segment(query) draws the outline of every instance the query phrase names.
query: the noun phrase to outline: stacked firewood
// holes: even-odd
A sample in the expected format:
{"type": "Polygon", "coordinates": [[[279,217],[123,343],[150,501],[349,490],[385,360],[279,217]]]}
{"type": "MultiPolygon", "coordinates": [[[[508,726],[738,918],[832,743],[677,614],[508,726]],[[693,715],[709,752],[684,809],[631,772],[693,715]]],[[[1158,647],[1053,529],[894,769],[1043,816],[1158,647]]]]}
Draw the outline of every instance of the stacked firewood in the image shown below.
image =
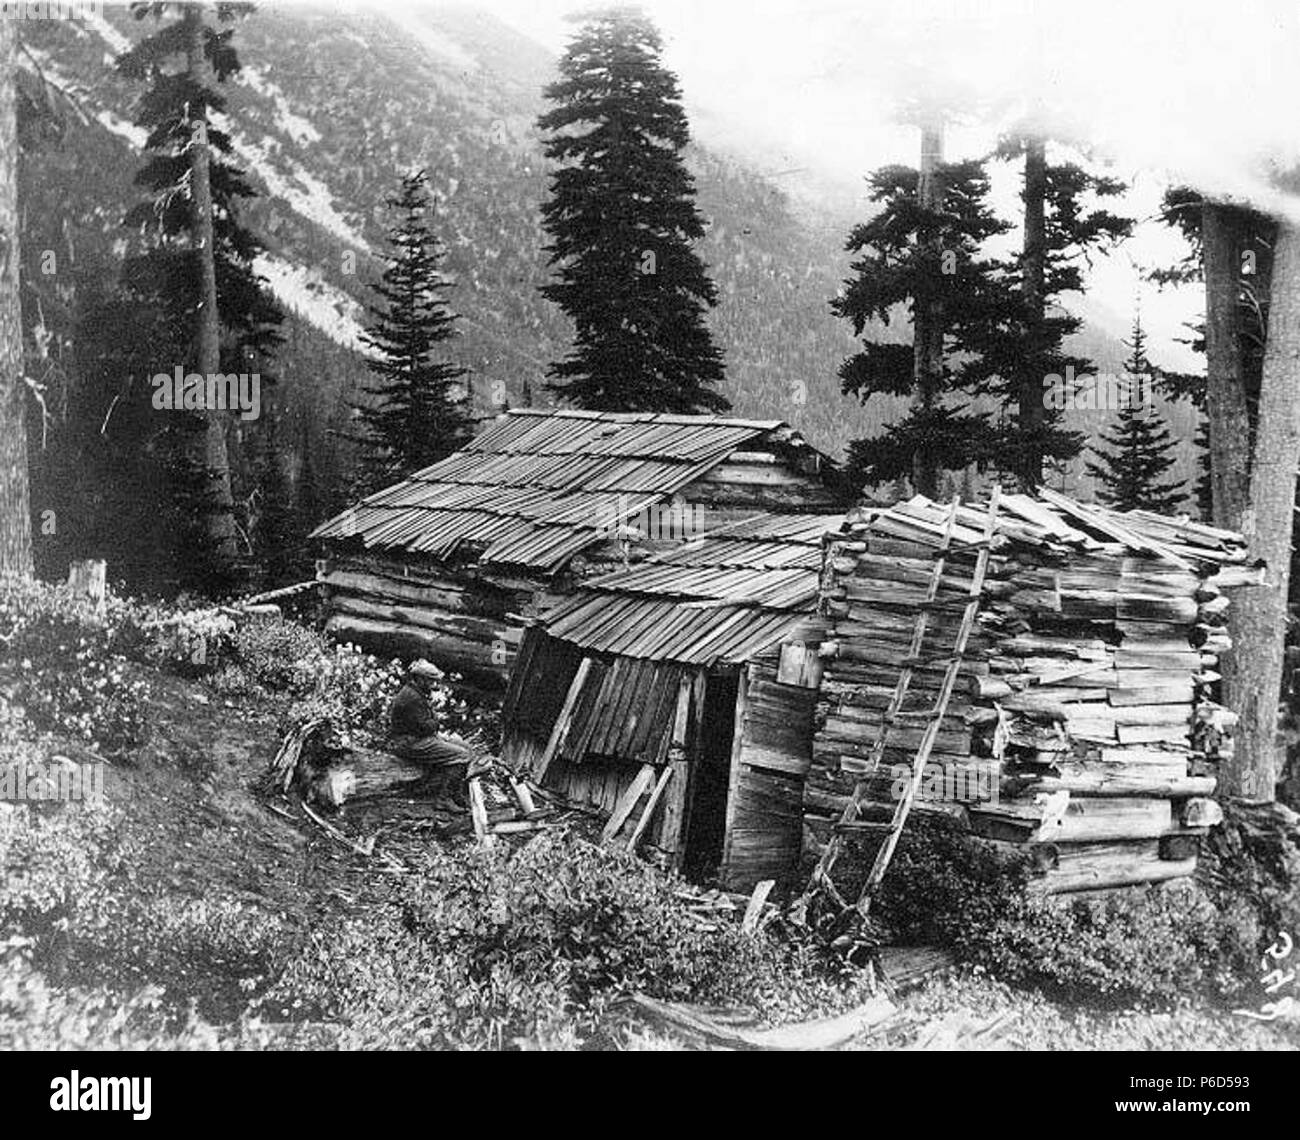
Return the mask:
{"type": "MultiPolygon", "coordinates": [[[[1239,536],[1183,520],[1084,506],[1044,490],[1039,497],[1002,495],[976,627],[962,660],[958,690],[945,711],[917,808],[956,813],[973,831],[990,839],[1034,845],[1048,891],[1079,890],[1178,877],[1194,870],[1197,839],[1220,817],[1212,800],[1215,766],[1231,746],[1232,714],[1209,699],[1220,656],[1230,645],[1225,626],[1229,588],[1259,581],[1239,536]]],[[[960,508],[951,527],[948,508],[919,497],[888,509],[859,512],[828,549],[823,602],[835,625],[823,687],[823,708],[807,802],[833,809],[858,778],[869,778],[873,799],[890,804],[926,727],[923,718],[894,720],[880,766],[872,769],[873,749],[902,668],[913,667],[903,713],[930,710],[948,659],[988,515],[983,507],[960,508]],[[948,552],[937,597],[926,604],[927,584],[947,534],[948,552]],[[921,651],[908,660],[909,646],[921,611],[929,610],[921,651]]],[[[826,834],[828,810],[810,814],[814,833],[826,834]]]]}

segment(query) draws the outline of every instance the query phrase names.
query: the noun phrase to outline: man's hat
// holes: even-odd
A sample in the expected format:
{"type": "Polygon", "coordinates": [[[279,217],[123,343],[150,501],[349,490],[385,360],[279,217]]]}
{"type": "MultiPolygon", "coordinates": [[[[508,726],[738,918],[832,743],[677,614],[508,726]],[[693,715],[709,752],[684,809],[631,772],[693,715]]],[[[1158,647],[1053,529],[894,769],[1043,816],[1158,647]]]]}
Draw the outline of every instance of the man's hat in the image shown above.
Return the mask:
{"type": "Polygon", "coordinates": [[[426,659],[417,659],[411,663],[408,670],[410,675],[424,677],[436,680],[442,679],[444,675],[442,671],[426,659]]]}

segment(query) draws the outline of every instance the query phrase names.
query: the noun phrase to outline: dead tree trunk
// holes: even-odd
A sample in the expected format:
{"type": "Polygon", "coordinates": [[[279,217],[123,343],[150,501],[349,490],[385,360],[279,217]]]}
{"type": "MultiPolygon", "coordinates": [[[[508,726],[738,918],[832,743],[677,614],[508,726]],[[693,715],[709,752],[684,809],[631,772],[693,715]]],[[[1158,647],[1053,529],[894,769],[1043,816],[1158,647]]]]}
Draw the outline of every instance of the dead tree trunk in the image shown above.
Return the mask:
{"type": "MultiPolygon", "coordinates": [[[[942,312],[938,301],[928,297],[919,297],[913,307],[914,367],[915,402],[926,411],[938,403],[943,362],[943,333],[942,312]]],[[[938,171],[942,158],[942,128],[934,123],[927,123],[921,130],[921,158],[918,176],[918,202],[923,211],[937,210],[943,200],[938,171]]],[[[933,453],[922,451],[913,455],[912,480],[915,491],[932,499],[938,497],[939,466],[933,453]]],[[[931,238],[933,263],[937,268],[942,251],[938,248],[939,237],[931,238]]]]}
{"type": "Polygon", "coordinates": [[[20,239],[17,200],[16,60],[16,22],[0,18],[0,575],[31,576],[32,558],[25,408],[26,388],[23,376],[22,330],[19,285],[20,239]]]}
{"type": "Polygon", "coordinates": [[[1024,489],[1029,490],[1041,484],[1043,463],[1042,430],[1045,418],[1042,369],[1045,296],[1046,246],[1045,204],[1047,185],[1046,147],[1044,139],[1032,137],[1026,140],[1023,184],[1024,228],[1022,259],[1022,291],[1027,312],[1025,344],[1025,369],[1020,378],[1018,401],[1019,426],[1023,441],[1018,474],[1024,489]]]}
{"type": "Polygon", "coordinates": [[[1276,236],[1269,315],[1252,470],[1247,533],[1253,557],[1263,559],[1268,565],[1268,585],[1240,592],[1233,607],[1236,615],[1233,652],[1237,690],[1234,705],[1239,717],[1234,753],[1221,774],[1222,793],[1256,802],[1273,800],[1279,765],[1277,727],[1282,678],[1297,472],[1300,461],[1300,258],[1300,230],[1287,219],[1281,219],[1276,236]]]}
{"type": "Polygon", "coordinates": [[[1241,257],[1230,215],[1231,208],[1207,201],[1202,208],[1203,261],[1206,293],[1207,410],[1210,422],[1210,467],[1214,525],[1228,529],[1239,529],[1249,500],[1250,448],[1251,430],[1244,378],[1239,311],[1241,257]]]}
{"type": "MultiPolygon", "coordinates": [[[[1207,360],[1206,407],[1209,423],[1210,473],[1213,524],[1228,529],[1241,530],[1248,505],[1251,456],[1251,429],[1245,382],[1240,328],[1239,281],[1241,262],[1231,218],[1231,208],[1207,201],[1202,208],[1203,269],[1206,289],[1206,348],[1207,360]]],[[[1221,665],[1223,702],[1240,711],[1238,669],[1239,651],[1225,655],[1221,665]]],[[[1228,613],[1228,633],[1235,643],[1241,643],[1243,614],[1235,604],[1228,613]]]]}

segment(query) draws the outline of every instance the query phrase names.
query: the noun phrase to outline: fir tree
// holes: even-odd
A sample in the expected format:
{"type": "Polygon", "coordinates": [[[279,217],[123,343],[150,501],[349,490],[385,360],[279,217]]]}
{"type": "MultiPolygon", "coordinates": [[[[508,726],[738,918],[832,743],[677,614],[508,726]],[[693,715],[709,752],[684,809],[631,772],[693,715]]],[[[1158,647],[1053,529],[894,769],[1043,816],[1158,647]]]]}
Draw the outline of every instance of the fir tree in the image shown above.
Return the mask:
{"type": "Polygon", "coordinates": [[[1202,520],[1209,523],[1213,520],[1213,496],[1210,463],[1211,450],[1210,439],[1210,426],[1208,417],[1202,416],[1198,424],[1195,440],[1198,455],[1197,478],[1194,487],[1194,494],[1198,511],[1202,520]]]}
{"type": "Polygon", "coordinates": [[[403,178],[399,194],[386,202],[398,214],[388,237],[393,252],[376,291],[381,301],[371,307],[372,320],[363,338],[374,354],[366,362],[375,379],[363,388],[373,399],[357,409],[365,431],[361,440],[367,451],[362,479],[365,489],[383,486],[440,460],[463,446],[471,436],[463,379],[469,371],[444,359],[444,345],[454,334],[455,315],[449,308],[446,295],[449,283],[439,269],[444,253],[429,227],[432,207],[425,171],[414,171],[403,178]]]}
{"type": "Polygon", "coordinates": [[[544,145],[546,155],[561,164],[552,177],[551,196],[541,209],[556,279],[541,290],[572,319],[577,334],[572,355],[549,368],[550,386],[574,405],[599,411],[724,412],[731,405],[716,389],[724,377],[723,361],[705,322],[706,311],[717,303],[716,290],[692,244],[704,236],[704,224],[695,204],[695,186],[682,158],[690,134],[676,77],[661,65],[661,37],[652,23],[637,10],[613,9],[591,13],[559,64],[561,78],[544,90],[554,107],[539,118],[539,128],[551,133],[544,145]]]}
{"type": "Polygon", "coordinates": [[[1101,501],[1120,510],[1141,509],[1158,513],[1171,513],[1183,503],[1185,481],[1164,479],[1175,463],[1173,452],[1177,444],[1164,419],[1151,406],[1153,371],[1145,351],[1146,337],[1141,322],[1137,317],[1129,344],[1131,354],[1124,364],[1128,390],[1125,405],[1120,412],[1115,430],[1111,434],[1102,433],[1101,440],[1109,449],[1090,448],[1099,461],[1087,461],[1087,472],[1100,480],[1098,495],[1101,501]]]}
{"type": "Polygon", "coordinates": [[[985,416],[971,410],[967,386],[950,359],[965,350],[969,333],[1002,299],[998,284],[998,263],[981,256],[981,245],[989,238],[1010,228],[988,208],[989,181],[980,162],[933,163],[934,194],[924,194],[920,170],[891,165],[870,177],[871,199],[882,204],[876,216],[852,229],[845,247],[858,258],[850,265],[853,274],[832,302],[833,312],[851,322],[861,350],[844,361],[839,372],[843,391],[864,403],[876,396],[913,396],[910,413],[875,437],[852,441],[849,450],[849,470],[870,484],[910,477],[918,492],[935,498],[942,469],[959,470],[987,456],[990,427],[985,416]],[[867,333],[870,326],[887,326],[900,306],[908,306],[913,318],[914,344],[889,343],[867,333]]]}
{"type": "MultiPolygon", "coordinates": [[[[123,223],[137,234],[141,246],[124,261],[122,281],[127,295],[155,306],[166,332],[151,347],[150,359],[136,362],[142,379],[180,364],[186,372],[259,373],[263,384],[271,381],[270,361],[279,343],[283,315],[253,265],[263,246],[238,218],[238,202],[256,194],[231,159],[232,141],[214,122],[225,111],[225,98],[216,88],[241,70],[230,24],[253,10],[252,4],[215,4],[216,27],[208,23],[204,4],[140,3],[132,6],[136,18],[155,17],[161,26],[118,58],[120,73],[149,85],[138,104],[136,123],[147,131],[147,161],[135,179],[149,197],[129,211],[123,223]],[[164,22],[173,11],[180,18],[164,22]]],[[[182,517],[187,526],[176,533],[181,581],[218,593],[235,585],[245,570],[238,563],[234,499],[228,444],[229,414],[208,408],[202,413],[168,411],[160,433],[169,441],[182,517]]]]}
{"type": "Polygon", "coordinates": [[[1049,162],[1046,139],[1034,134],[1014,134],[1000,142],[998,157],[1023,160],[1024,235],[1022,247],[1001,281],[1002,295],[981,320],[970,324],[964,345],[970,354],[962,369],[962,380],[975,391],[999,398],[1006,412],[992,435],[989,459],[1028,490],[1043,482],[1045,464],[1060,464],[1080,454],[1086,437],[1066,427],[1063,407],[1044,398],[1048,378],[1091,373],[1092,363],[1063,349],[1065,338],[1079,330],[1083,322],[1061,306],[1061,294],[1083,291],[1081,263],[1091,252],[1121,240],[1131,232],[1133,222],[1092,204],[1123,193],[1124,183],[1091,173],[1073,162],[1049,162]]]}

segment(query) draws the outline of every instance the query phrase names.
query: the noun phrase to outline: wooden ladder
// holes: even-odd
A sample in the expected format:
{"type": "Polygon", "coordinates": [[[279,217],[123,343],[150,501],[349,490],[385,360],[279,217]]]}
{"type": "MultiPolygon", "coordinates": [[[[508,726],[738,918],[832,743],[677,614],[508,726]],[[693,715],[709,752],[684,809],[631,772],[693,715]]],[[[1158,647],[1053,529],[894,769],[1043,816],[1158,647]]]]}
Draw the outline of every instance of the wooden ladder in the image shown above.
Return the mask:
{"type": "Polygon", "coordinates": [[[946,567],[960,505],[960,495],[952,503],[925,596],[920,605],[907,654],[870,755],[866,772],[860,777],[809,882],[805,900],[819,889],[828,894],[845,911],[850,905],[833,883],[831,874],[849,832],[881,832],[883,840],[855,906],[863,917],[867,916],[875,891],[883,880],[921,784],[951,697],[980,604],[997,516],[1000,488],[995,485],[990,498],[984,536],[979,546],[974,572],[962,610],[962,617],[941,686],[933,706],[925,712],[905,713],[901,710],[917,666],[923,663],[920,656],[932,611],[942,607],[937,598],[946,567]],[[911,763],[911,776],[888,823],[862,822],[860,816],[881,763],[893,725],[901,719],[912,719],[925,724],[925,732],[911,763]]]}

